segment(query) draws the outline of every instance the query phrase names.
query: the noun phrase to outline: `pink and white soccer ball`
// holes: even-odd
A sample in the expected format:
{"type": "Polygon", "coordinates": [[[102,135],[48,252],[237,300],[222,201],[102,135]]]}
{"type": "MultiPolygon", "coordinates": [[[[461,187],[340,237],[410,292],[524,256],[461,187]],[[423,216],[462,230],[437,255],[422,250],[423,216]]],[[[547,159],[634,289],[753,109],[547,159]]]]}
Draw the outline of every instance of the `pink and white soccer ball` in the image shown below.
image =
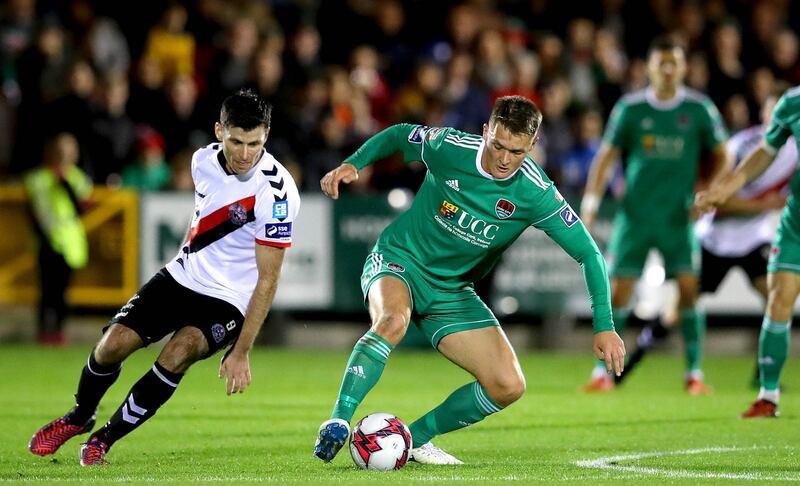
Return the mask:
{"type": "Polygon", "coordinates": [[[394,470],[402,468],[408,460],[412,443],[410,430],[401,419],[391,414],[385,413],[373,413],[363,418],[353,429],[350,442],[350,452],[355,463],[363,469],[376,470],[394,470]]]}

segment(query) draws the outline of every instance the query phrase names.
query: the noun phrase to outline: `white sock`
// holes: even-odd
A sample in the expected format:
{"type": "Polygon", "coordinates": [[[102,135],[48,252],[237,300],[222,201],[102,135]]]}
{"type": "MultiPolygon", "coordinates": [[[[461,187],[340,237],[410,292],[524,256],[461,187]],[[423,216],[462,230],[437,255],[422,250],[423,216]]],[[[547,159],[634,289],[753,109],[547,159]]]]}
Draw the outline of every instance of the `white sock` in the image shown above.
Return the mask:
{"type": "Polygon", "coordinates": [[[759,399],[767,400],[777,405],[779,401],[779,389],[771,390],[767,390],[761,386],[758,398],[759,399]]]}

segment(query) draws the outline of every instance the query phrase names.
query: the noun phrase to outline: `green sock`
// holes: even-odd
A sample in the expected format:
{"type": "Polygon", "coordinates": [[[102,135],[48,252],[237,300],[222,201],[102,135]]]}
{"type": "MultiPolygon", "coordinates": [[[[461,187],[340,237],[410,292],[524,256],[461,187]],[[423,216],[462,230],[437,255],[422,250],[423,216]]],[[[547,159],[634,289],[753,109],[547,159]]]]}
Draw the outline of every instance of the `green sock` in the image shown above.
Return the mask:
{"type": "Polygon", "coordinates": [[[760,371],[760,380],[762,388],[769,391],[778,390],[782,369],[787,357],[790,341],[790,327],[791,321],[773,321],[769,318],[765,316],[760,333],[758,359],[760,371]]]}
{"type": "MultiPolygon", "coordinates": [[[[632,309],[625,307],[623,308],[612,308],[612,315],[615,329],[618,335],[622,337],[628,318],[632,309]]],[[[599,359],[596,364],[596,369],[602,368],[604,374],[606,367],[605,360],[599,359]]]]}
{"type": "Polygon", "coordinates": [[[331,414],[331,418],[339,418],[350,422],[357,407],[378,381],[384,368],[389,355],[393,348],[391,344],[374,332],[369,331],[357,342],[348,361],[336,403],[331,414]]]}
{"type": "Polygon", "coordinates": [[[706,325],[704,313],[696,308],[690,308],[681,310],[681,325],[682,333],[685,345],[685,354],[687,370],[690,373],[701,371],[702,361],[702,349],[706,325]]]}
{"type": "Polygon", "coordinates": [[[482,386],[476,381],[461,387],[455,391],[441,404],[411,424],[410,429],[412,436],[414,449],[430,441],[433,437],[474,424],[482,420],[487,416],[493,413],[499,412],[502,408],[494,402],[482,386]]]}

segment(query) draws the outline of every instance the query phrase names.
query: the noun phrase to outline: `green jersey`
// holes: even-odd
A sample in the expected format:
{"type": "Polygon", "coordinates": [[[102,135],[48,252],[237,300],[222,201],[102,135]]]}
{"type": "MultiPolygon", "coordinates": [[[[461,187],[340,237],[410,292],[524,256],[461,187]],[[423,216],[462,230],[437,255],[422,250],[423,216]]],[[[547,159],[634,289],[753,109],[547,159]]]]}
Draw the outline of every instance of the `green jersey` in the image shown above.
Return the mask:
{"type": "MultiPolygon", "coordinates": [[[[776,153],[784,144],[790,136],[793,136],[800,151],[800,86],[796,86],[785,92],[776,105],[764,138],[766,148],[776,153]]],[[[791,196],[787,204],[794,218],[800,217],[800,202],[796,200],[800,195],[800,175],[796,173],[791,182],[791,196]]]]}
{"type": "Polygon", "coordinates": [[[487,274],[507,248],[531,225],[543,231],[582,265],[592,304],[595,332],[613,329],[607,273],[603,259],[596,245],[573,210],[564,200],[550,180],[531,158],[526,158],[519,171],[504,179],[496,179],[484,170],[481,164],[484,145],[482,137],[447,128],[431,128],[418,125],[402,124],[390,127],[370,139],[356,152],[345,161],[360,169],[373,162],[400,151],[405,161],[422,161],[427,167],[426,176],[411,207],[384,230],[376,244],[375,251],[386,249],[409,259],[425,270],[425,277],[432,285],[445,291],[464,288],[487,274]]]}
{"type": "Polygon", "coordinates": [[[621,208],[623,215],[638,223],[680,225],[688,224],[701,155],[704,149],[711,150],[726,140],[726,133],[720,114],[714,105],[706,96],[687,88],[681,88],[674,99],[666,102],[657,100],[652,87],[626,95],[618,101],[613,110],[604,137],[605,142],[621,150],[625,159],[625,174],[626,188],[621,208]]]}

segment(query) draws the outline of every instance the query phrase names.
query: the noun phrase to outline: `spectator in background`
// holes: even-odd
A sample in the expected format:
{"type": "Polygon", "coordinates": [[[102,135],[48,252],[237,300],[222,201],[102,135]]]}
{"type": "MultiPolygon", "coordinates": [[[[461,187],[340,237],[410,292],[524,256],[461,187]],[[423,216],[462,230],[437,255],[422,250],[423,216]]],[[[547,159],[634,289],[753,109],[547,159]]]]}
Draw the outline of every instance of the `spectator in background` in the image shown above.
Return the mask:
{"type": "Polygon", "coordinates": [[[621,95],[628,64],[627,56],[621,47],[618,39],[612,31],[607,29],[600,29],[596,31],[594,46],[594,72],[596,87],[596,96],[600,104],[604,108],[602,114],[604,118],[608,116],[613,105],[621,95]]]}
{"type": "Polygon", "coordinates": [[[95,181],[112,185],[117,185],[120,172],[129,161],[136,137],[135,123],[128,114],[126,110],[129,97],[129,86],[127,77],[119,74],[110,74],[103,80],[100,92],[100,107],[94,118],[91,126],[93,133],[91,146],[94,176],[95,181]]]}
{"type": "Polygon", "coordinates": [[[216,55],[211,63],[207,77],[209,94],[212,99],[209,103],[209,108],[215,110],[226,96],[245,85],[251,78],[253,59],[259,44],[259,33],[256,23],[252,18],[241,17],[234,20],[228,27],[223,49],[216,55]]]}
{"type": "Polygon", "coordinates": [[[751,122],[751,124],[756,124],[760,123],[759,113],[769,97],[772,95],[775,88],[776,79],[772,71],[766,67],[761,67],[754,70],[749,74],[748,81],[748,86],[747,99],[751,122]]]}
{"type": "Polygon", "coordinates": [[[380,60],[378,52],[373,46],[363,45],[355,48],[352,52],[350,58],[350,80],[354,87],[362,91],[367,96],[372,117],[376,119],[382,127],[388,126],[392,120],[391,93],[388,83],[380,70],[380,60]]]}
{"type": "Polygon", "coordinates": [[[454,53],[447,66],[445,84],[441,96],[446,106],[441,125],[450,126],[469,133],[480,133],[492,106],[489,97],[484,90],[473,81],[474,61],[471,55],[464,51],[454,53]]]}
{"type": "Polygon", "coordinates": [[[127,75],[130,67],[130,57],[127,40],[121,31],[116,21],[110,18],[96,15],[93,5],[89,0],[73,0],[69,3],[70,21],[71,19],[70,31],[79,39],[76,43],[86,58],[91,60],[93,65],[101,75],[127,75]]]}
{"type": "Polygon", "coordinates": [[[165,154],[169,160],[177,153],[188,146],[196,150],[206,144],[211,142],[211,137],[205,128],[208,124],[204,123],[203,114],[199,108],[197,88],[192,78],[185,76],[177,76],[169,84],[167,90],[167,106],[163,118],[153,126],[166,140],[165,154]]]}
{"type": "Polygon", "coordinates": [[[689,87],[702,92],[708,92],[709,76],[709,70],[707,61],[705,55],[699,52],[697,52],[690,55],[687,62],[687,70],[686,83],[689,87]]]}
{"type": "Polygon", "coordinates": [[[405,85],[400,87],[395,97],[395,118],[406,120],[412,123],[423,123],[426,117],[426,113],[430,104],[439,97],[444,86],[444,74],[441,67],[431,60],[425,59],[418,63],[411,80],[405,85]]]}
{"type": "Polygon", "coordinates": [[[564,46],[562,41],[559,37],[552,33],[543,33],[539,38],[536,52],[540,61],[541,77],[544,82],[548,82],[557,77],[562,76],[566,73],[564,57],[564,46]]]}
{"type": "MultiPolygon", "coordinates": [[[[493,92],[491,98],[491,106],[499,97],[518,95],[528,98],[536,104],[540,104],[539,96],[536,89],[539,79],[540,68],[538,59],[535,54],[527,51],[522,51],[510,58],[511,63],[512,75],[511,81],[509,85],[493,92]]],[[[485,114],[489,107],[482,114],[485,120],[485,114]]]]}
{"type": "Polygon", "coordinates": [[[507,89],[512,83],[512,69],[506,44],[500,32],[494,29],[486,29],[478,37],[476,50],[475,71],[476,78],[479,84],[488,91],[496,91],[507,89]]]}
{"type": "Polygon", "coordinates": [[[717,106],[724,106],[729,98],[734,95],[745,91],[746,87],[744,66],[740,60],[742,43],[741,36],[738,26],[732,20],[727,20],[717,27],[713,34],[713,53],[709,67],[709,78],[708,93],[717,106]]]}
{"type": "Polygon", "coordinates": [[[583,111],[577,116],[577,120],[574,124],[574,144],[557,160],[557,166],[553,167],[554,171],[558,174],[558,186],[560,190],[567,198],[580,196],[587,180],[591,162],[599,149],[601,141],[603,122],[601,115],[597,110],[588,109],[583,111]]]}
{"type": "Polygon", "coordinates": [[[784,27],[774,34],[771,44],[771,59],[776,75],[780,78],[792,85],[800,84],[800,42],[797,35],[792,29],[784,27]]]}
{"type": "Polygon", "coordinates": [[[728,98],[722,108],[722,114],[727,128],[732,132],[736,132],[744,129],[750,126],[750,113],[746,98],[740,94],[734,94],[728,98]]]}
{"type": "Polygon", "coordinates": [[[312,24],[302,24],[292,36],[284,61],[285,82],[291,86],[305,86],[309,81],[322,72],[322,62],[320,58],[320,50],[321,40],[318,30],[312,24]]]}
{"type": "Polygon", "coordinates": [[[0,11],[0,78],[2,93],[13,106],[19,103],[20,87],[18,83],[16,70],[18,57],[32,44],[35,37],[37,22],[35,7],[35,0],[12,0],[6,2],[6,8],[0,11]]]}
{"type": "Polygon", "coordinates": [[[141,128],[137,138],[137,156],[133,163],[122,170],[122,185],[142,192],[150,192],[162,190],[169,186],[171,179],[170,168],[164,157],[165,143],[163,137],[157,132],[149,127],[141,128]]]}
{"type": "Polygon", "coordinates": [[[160,65],[156,59],[145,56],[139,60],[130,86],[129,113],[135,123],[154,126],[163,119],[165,110],[166,98],[163,92],[164,82],[164,74],[160,65]]]}
{"type": "Polygon", "coordinates": [[[577,18],[570,21],[568,28],[569,35],[568,40],[568,62],[569,68],[568,75],[574,100],[579,103],[586,105],[595,103],[596,97],[596,89],[594,69],[594,51],[595,29],[594,23],[590,20],[585,18],[577,18]]]}
{"type": "Polygon", "coordinates": [[[76,166],[79,156],[77,139],[71,134],[62,133],[49,140],[45,149],[43,166],[26,174],[24,178],[24,184],[30,203],[33,225],[39,241],[38,262],[41,293],[38,310],[38,343],[46,345],[62,345],[66,343],[63,326],[67,313],[65,294],[73,270],[84,267],[88,260],[88,242],[85,229],[80,219],[80,213],[92,190],[91,180],[76,166]]]}
{"type": "Polygon", "coordinates": [[[574,144],[570,123],[566,112],[572,102],[570,86],[565,78],[556,78],[549,82],[542,90],[542,111],[544,120],[539,135],[544,146],[544,161],[539,165],[557,164],[561,154],[565,153],[574,144]]]}
{"type": "Polygon", "coordinates": [[[145,58],[153,59],[159,66],[165,78],[169,79],[179,75],[192,76],[194,71],[195,40],[192,34],[185,30],[188,15],[185,7],[179,3],[173,1],[165,10],[158,25],[152,28],[148,35],[144,54],[145,58]]]}

